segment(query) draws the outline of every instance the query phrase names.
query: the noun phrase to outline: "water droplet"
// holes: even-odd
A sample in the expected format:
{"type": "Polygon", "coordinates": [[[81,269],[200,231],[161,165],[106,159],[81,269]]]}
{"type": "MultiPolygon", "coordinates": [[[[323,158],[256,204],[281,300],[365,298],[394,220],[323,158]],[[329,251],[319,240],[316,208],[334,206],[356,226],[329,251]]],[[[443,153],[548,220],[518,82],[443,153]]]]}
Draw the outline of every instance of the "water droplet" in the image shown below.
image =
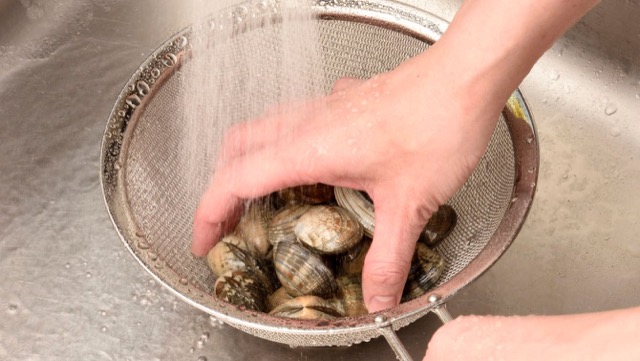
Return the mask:
{"type": "Polygon", "coordinates": [[[139,96],[135,94],[133,94],[126,98],[125,102],[130,108],[134,109],[141,105],[141,100],[139,96]]]}
{"type": "Polygon", "coordinates": [[[188,43],[188,39],[184,36],[179,36],[176,41],[176,46],[180,49],[184,48],[188,43]]]}
{"type": "Polygon", "coordinates": [[[150,73],[153,78],[158,78],[161,74],[161,73],[160,69],[156,68],[153,68],[150,73]]]}
{"type": "Polygon", "coordinates": [[[136,322],[136,326],[141,326],[141,322],[137,321],[139,322],[136,322]]]}
{"type": "Polygon", "coordinates": [[[516,196],[511,199],[511,203],[513,203],[517,202],[519,198],[516,196]]]}
{"type": "Polygon", "coordinates": [[[188,279],[185,277],[181,278],[180,278],[179,282],[183,285],[187,285],[188,283],[188,279]]]}
{"type": "Polygon", "coordinates": [[[103,317],[107,315],[107,312],[104,310],[100,310],[99,313],[99,315],[103,316],[103,317]]]}
{"type": "Polygon", "coordinates": [[[150,88],[148,84],[144,81],[143,82],[142,80],[137,82],[136,87],[138,94],[142,97],[143,97],[149,94],[150,90],[150,88]]]}
{"type": "Polygon", "coordinates": [[[160,311],[165,311],[165,307],[163,306],[161,306],[160,309],[160,311]]]}
{"type": "Polygon", "coordinates": [[[102,328],[100,329],[102,333],[106,333],[108,331],[108,327],[106,326],[102,326],[102,328]]]}
{"type": "Polygon", "coordinates": [[[189,351],[189,353],[194,353],[195,349],[196,348],[191,347],[189,351]]]}
{"type": "Polygon", "coordinates": [[[162,63],[167,67],[173,67],[177,62],[177,57],[175,54],[171,53],[167,53],[163,56],[162,63]]]}
{"type": "Polygon", "coordinates": [[[557,70],[553,69],[550,71],[549,78],[554,81],[555,81],[559,79],[560,78],[560,74],[557,70]]]}
{"type": "Polygon", "coordinates": [[[201,340],[204,342],[206,342],[210,337],[210,333],[205,331],[201,336],[200,339],[201,340]]]}
{"type": "Polygon", "coordinates": [[[66,269],[70,269],[71,267],[70,263],[68,262],[67,263],[66,262],[64,266],[66,269]]]}
{"type": "Polygon", "coordinates": [[[208,361],[207,357],[203,356],[199,356],[197,360],[198,361],[208,361]]]}
{"type": "Polygon", "coordinates": [[[200,349],[204,346],[204,342],[202,340],[198,340],[196,344],[196,346],[199,350],[200,349]]]}
{"type": "Polygon", "coordinates": [[[528,171],[529,174],[533,174],[535,172],[535,168],[529,168],[528,171]]]}
{"type": "Polygon", "coordinates": [[[16,304],[11,303],[8,305],[8,309],[9,313],[14,314],[18,312],[19,306],[16,304]]]}
{"type": "Polygon", "coordinates": [[[614,114],[618,111],[617,105],[613,103],[608,103],[606,106],[604,111],[607,116],[610,116],[614,114]]]}
{"type": "Polygon", "coordinates": [[[638,93],[635,95],[636,99],[640,99],[640,93],[638,93]]]}
{"type": "Polygon", "coordinates": [[[86,278],[92,278],[92,274],[89,272],[88,271],[85,275],[86,278]]]}
{"type": "Polygon", "coordinates": [[[619,127],[615,126],[610,129],[609,134],[614,137],[617,137],[621,135],[622,131],[619,127]]]}

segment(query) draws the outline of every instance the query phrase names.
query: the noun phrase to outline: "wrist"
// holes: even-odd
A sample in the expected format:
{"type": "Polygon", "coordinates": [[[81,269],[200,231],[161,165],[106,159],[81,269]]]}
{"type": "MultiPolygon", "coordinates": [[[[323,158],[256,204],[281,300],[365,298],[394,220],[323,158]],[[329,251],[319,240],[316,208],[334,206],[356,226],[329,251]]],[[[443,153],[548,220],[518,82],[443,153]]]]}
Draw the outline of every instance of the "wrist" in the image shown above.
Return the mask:
{"type": "Polygon", "coordinates": [[[466,0],[454,18],[448,29],[438,42],[415,60],[423,63],[423,70],[429,65],[444,75],[440,78],[447,80],[442,86],[458,86],[465,89],[469,96],[478,97],[481,101],[490,103],[488,111],[500,109],[514,90],[529,72],[535,63],[553,43],[559,37],[593,6],[600,1],[596,0],[466,0]]]}

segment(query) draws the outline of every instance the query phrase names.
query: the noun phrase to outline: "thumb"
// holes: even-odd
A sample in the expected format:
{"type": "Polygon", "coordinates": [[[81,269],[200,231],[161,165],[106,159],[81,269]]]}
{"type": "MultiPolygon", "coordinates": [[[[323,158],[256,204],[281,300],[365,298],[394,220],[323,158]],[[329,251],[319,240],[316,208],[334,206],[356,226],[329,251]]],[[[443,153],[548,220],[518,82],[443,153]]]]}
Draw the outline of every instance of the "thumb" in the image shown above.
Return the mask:
{"type": "Polygon", "coordinates": [[[374,312],[393,307],[399,304],[404,286],[406,282],[418,237],[426,222],[422,219],[424,215],[415,207],[406,207],[408,203],[395,200],[391,202],[376,199],[375,208],[375,225],[373,241],[364,263],[362,278],[364,299],[368,310],[374,312]]]}

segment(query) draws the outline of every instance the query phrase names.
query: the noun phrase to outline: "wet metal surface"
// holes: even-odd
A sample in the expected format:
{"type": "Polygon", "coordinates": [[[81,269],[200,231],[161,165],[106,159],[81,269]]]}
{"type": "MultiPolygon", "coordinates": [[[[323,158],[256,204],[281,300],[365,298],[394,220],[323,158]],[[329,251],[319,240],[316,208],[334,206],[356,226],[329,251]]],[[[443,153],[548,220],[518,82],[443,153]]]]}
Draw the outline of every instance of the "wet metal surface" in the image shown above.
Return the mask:
{"type": "MultiPolygon", "coordinates": [[[[105,0],[53,2],[0,0],[0,197],[0,360],[251,360],[344,360],[393,359],[393,354],[383,338],[349,348],[295,349],[265,341],[211,321],[208,316],[182,302],[156,284],[128,253],[114,231],[102,201],[98,175],[100,140],[110,111],[123,85],[142,61],[166,39],[191,21],[190,9],[168,0],[127,2],[105,0]]],[[[636,1],[609,1],[600,6],[549,51],[521,86],[536,118],[541,144],[540,180],[534,206],[524,229],[504,257],[482,278],[453,298],[448,307],[452,314],[561,314],[640,305],[640,246],[637,216],[640,212],[640,106],[640,3],[636,1]]],[[[398,333],[414,358],[420,359],[430,337],[440,323],[430,315],[398,333]]],[[[460,2],[415,0],[409,2],[450,20],[460,2]]]]}

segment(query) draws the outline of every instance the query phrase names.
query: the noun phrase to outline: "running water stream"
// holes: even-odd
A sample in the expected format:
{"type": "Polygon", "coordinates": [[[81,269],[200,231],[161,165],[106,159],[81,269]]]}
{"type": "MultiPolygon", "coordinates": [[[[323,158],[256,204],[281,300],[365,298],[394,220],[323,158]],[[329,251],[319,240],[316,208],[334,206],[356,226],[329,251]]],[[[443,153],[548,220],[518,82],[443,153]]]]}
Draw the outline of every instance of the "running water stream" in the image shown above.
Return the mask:
{"type": "MultiPolygon", "coordinates": [[[[193,57],[184,72],[184,85],[183,98],[178,101],[183,106],[185,124],[180,142],[183,171],[194,183],[194,191],[201,192],[215,168],[218,161],[230,157],[230,154],[220,154],[220,145],[225,133],[232,125],[248,121],[273,112],[278,106],[278,113],[290,119],[302,119],[305,114],[296,114],[296,108],[288,105],[321,95],[327,91],[318,38],[317,23],[309,11],[311,1],[285,0],[278,1],[264,0],[248,2],[233,6],[201,0],[193,0],[193,15],[194,33],[192,45],[193,57]]],[[[264,142],[264,134],[254,134],[248,133],[241,143],[233,146],[239,154],[249,151],[252,143],[259,139],[264,142]]],[[[295,137],[295,132],[286,130],[279,139],[266,139],[266,141],[288,142],[289,137],[295,137]]]]}

